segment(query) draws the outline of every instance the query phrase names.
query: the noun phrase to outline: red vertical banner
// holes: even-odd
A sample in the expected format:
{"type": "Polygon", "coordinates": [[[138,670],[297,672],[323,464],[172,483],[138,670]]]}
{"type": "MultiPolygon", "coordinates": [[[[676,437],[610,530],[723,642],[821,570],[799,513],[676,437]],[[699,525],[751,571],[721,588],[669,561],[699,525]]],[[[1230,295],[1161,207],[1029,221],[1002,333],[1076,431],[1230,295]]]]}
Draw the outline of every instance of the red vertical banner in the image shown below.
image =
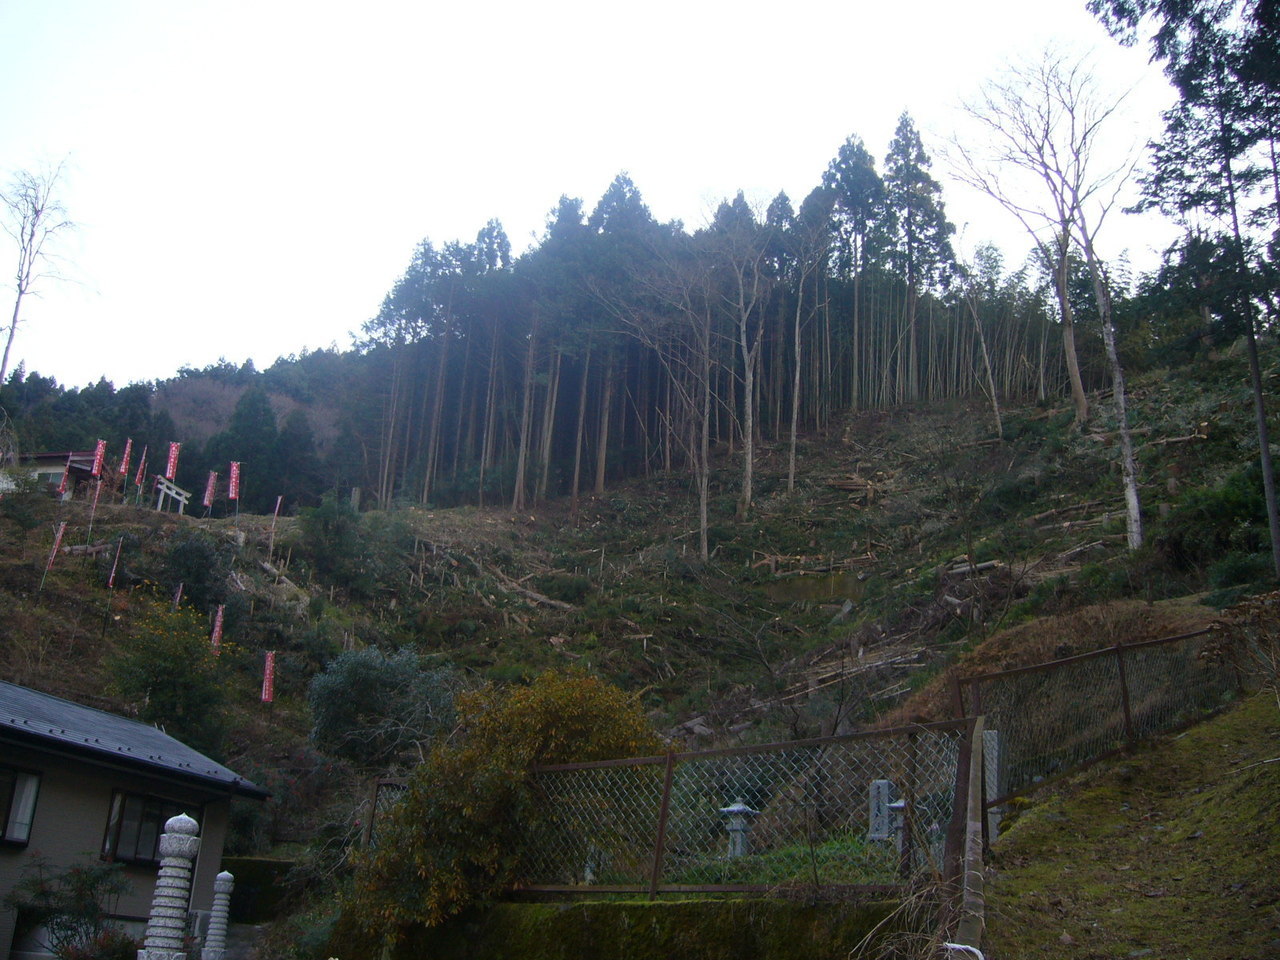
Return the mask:
{"type": "Polygon", "coordinates": [[[56,531],[52,548],[46,568],[46,574],[52,566],[59,550],[66,526],[66,521],[61,521],[56,531]]]}
{"type": "Polygon", "coordinates": [[[132,446],[132,438],[127,438],[119,467],[118,472],[121,477],[127,477],[131,460],[132,446]]]}
{"type": "Polygon", "coordinates": [[[264,671],[264,675],[261,696],[261,701],[265,703],[273,702],[274,698],[275,667],[276,657],[276,651],[267,651],[264,671]]]}
{"type": "Polygon", "coordinates": [[[72,460],[70,453],[57,491],[59,495],[63,495],[67,492],[69,476],[69,472],[72,460]]]}
{"type": "Polygon", "coordinates": [[[98,439],[96,444],[92,468],[91,475],[96,478],[101,476],[105,458],[106,448],[106,441],[103,439],[98,439]]]}
{"type": "Polygon", "coordinates": [[[206,508],[210,508],[213,504],[215,495],[216,485],[218,474],[214,471],[210,471],[209,473],[203,500],[203,504],[206,508]]]}
{"type": "Polygon", "coordinates": [[[143,484],[146,472],[148,448],[145,444],[140,458],[138,470],[134,480],[135,486],[141,488],[143,484]]]}
{"type": "Polygon", "coordinates": [[[167,480],[175,480],[180,448],[181,444],[178,442],[170,442],[169,449],[168,458],[164,475],[167,480]]]}
{"type": "Polygon", "coordinates": [[[236,461],[231,461],[229,468],[229,487],[228,498],[232,500],[238,500],[240,491],[241,467],[241,463],[236,461]]]}
{"type": "Polygon", "coordinates": [[[225,605],[220,603],[216,608],[211,637],[211,643],[214,655],[219,655],[221,642],[223,633],[225,605]]]}

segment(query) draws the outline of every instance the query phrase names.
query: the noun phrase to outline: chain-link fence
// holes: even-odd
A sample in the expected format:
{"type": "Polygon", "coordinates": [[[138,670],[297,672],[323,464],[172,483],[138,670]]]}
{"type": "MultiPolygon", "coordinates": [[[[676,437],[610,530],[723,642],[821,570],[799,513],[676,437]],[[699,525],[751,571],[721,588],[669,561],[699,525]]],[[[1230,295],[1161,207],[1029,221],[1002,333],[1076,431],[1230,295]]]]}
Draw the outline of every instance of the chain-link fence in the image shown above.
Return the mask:
{"type": "Polygon", "coordinates": [[[957,776],[971,723],[957,721],[872,733],[707,752],[540,768],[533,778],[538,805],[526,848],[533,889],[567,892],[646,892],[768,891],[798,887],[817,895],[853,887],[864,890],[894,887],[924,872],[942,873],[948,858],[958,854],[964,804],[957,805],[957,776]]]}
{"type": "Polygon", "coordinates": [[[1131,645],[1120,645],[1054,662],[959,679],[956,694],[961,713],[986,716],[987,805],[992,807],[1031,789],[1043,781],[1094,761],[1125,745],[1188,724],[1224,706],[1239,689],[1239,677],[1229,665],[1204,653],[1209,631],[1199,632],[1131,645]]]}

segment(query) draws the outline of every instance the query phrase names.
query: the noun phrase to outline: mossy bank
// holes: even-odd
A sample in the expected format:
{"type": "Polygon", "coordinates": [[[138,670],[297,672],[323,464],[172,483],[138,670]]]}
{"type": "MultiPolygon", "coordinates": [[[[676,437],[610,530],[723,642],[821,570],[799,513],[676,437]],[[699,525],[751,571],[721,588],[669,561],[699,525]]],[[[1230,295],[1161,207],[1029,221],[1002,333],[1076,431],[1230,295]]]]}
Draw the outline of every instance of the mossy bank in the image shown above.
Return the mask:
{"type": "MultiPolygon", "coordinates": [[[[838,960],[879,955],[875,947],[898,930],[892,902],[878,902],[813,905],[783,900],[692,900],[672,902],[588,902],[571,904],[505,903],[470,911],[439,927],[412,929],[391,953],[389,960],[560,960],[838,960]],[[853,952],[864,942],[867,950],[853,952]]],[[[366,955],[370,945],[346,937],[340,925],[329,945],[333,955],[343,958],[366,955]]]]}
{"type": "Polygon", "coordinates": [[[993,882],[988,885],[988,938],[984,946],[991,960],[1018,960],[1110,957],[1195,958],[1199,960],[1261,960],[1280,957],[1280,713],[1274,698],[1264,695],[1250,698],[1223,716],[1085,773],[1042,802],[1027,808],[993,847],[993,882]]]}

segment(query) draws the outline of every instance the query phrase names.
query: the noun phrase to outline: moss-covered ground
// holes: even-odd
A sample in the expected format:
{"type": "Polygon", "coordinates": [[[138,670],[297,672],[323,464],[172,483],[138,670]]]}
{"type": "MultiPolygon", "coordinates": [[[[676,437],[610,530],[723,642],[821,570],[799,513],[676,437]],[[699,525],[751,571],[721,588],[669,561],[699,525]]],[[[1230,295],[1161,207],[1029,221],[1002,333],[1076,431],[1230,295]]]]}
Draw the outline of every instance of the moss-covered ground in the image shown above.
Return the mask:
{"type": "MultiPolygon", "coordinates": [[[[502,904],[468,915],[437,929],[417,931],[394,952],[394,960],[416,960],[425,956],[440,960],[495,960],[509,957],[529,960],[793,960],[849,960],[852,949],[866,938],[880,944],[891,931],[893,905],[885,903],[812,905],[776,900],[690,900],[665,903],[502,904]]],[[[878,956],[872,945],[854,956],[878,956]]]]}
{"type": "Polygon", "coordinates": [[[1184,733],[1088,771],[1022,811],[992,849],[986,955],[993,960],[1148,957],[1157,960],[1257,960],[1280,957],[1280,711],[1272,696],[1254,696],[1228,713],[1184,733]]]}

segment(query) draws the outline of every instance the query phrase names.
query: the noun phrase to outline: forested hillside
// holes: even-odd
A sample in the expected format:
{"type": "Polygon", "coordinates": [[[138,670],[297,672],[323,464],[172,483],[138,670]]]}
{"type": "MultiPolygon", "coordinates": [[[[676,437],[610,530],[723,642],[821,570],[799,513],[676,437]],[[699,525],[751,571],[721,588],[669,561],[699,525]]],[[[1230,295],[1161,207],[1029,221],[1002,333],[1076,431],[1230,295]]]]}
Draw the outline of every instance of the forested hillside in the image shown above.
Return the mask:
{"type": "Polygon", "coordinates": [[[966,252],[957,244],[931,160],[906,114],[880,164],[858,137],[849,137],[811,192],[797,203],[780,193],[765,210],[753,210],[741,195],[721,205],[705,228],[655,222],[635,184],[622,174],[593,206],[563,197],[550,214],[543,238],[517,258],[499,223],[487,223],[472,242],[424,240],[351,350],[328,349],[282,359],[264,371],[224,362],[158,383],[68,389],[34,371],[14,370],[0,396],[22,452],[88,449],[101,437],[118,453],[128,437],[156,463],[171,440],[184,443],[177,482],[202,491],[208,473],[236,459],[244,468],[240,509],[269,511],[282,494],[286,513],[317,504],[326,490],[360,491],[362,506],[506,504],[518,510],[556,496],[601,495],[625,477],[680,474],[705,491],[712,450],[738,455],[740,510],[751,508],[757,449],[827,429],[846,411],[891,409],[919,402],[986,397],[988,435],[1000,437],[1003,405],[1075,396],[1077,420],[1087,416],[1083,394],[1113,383],[1103,335],[1114,326],[1119,364],[1130,373],[1189,361],[1208,346],[1236,337],[1245,327],[1227,241],[1191,231],[1158,274],[1132,278],[1123,261],[1095,264],[1072,239],[1069,210],[1057,240],[1038,237],[1026,261],[1007,262],[992,246],[966,252]]]}
{"type": "MultiPolygon", "coordinates": [[[[560,197],[534,244],[518,252],[495,219],[469,240],[425,240],[351,344],[282,358],[263,371],[226,360],[155,383],[70,387],[19,366],[0,386],[0,677],[155,722],[272,789],[270,806],[237,809],[230,850],[297,859],[292,892],[332,919],[331,895],[349,876],[368,778],[413,767],[455,734],[454,694],[479,690],[493,701],[541,676],[589,673],[623,689],[666,742],[705,745],[810,737],[941,710],[928,684],[958,663],[1011,665],[1201,626],[1239,598],[1274,588],[1280,564],[1268,429],[1277,411],[1277,271],[1280,180],[1275,141],[1274,23],[1245,34],[1155,3],[1095,2],[1121,35],[1154,10],[1168,22],[1162,48],[1181,95],[1143,183],[1143,205],[1167,211],[1185,231],[1157,269],[1136,275],[1121,255],[1103,259],[1117,174],[1085,172],[1109,105],[1070,62],[1050,57],[975,107],[990,124],[991,144],[953,145],[954,163],[1029,227],[1026,257],[966,246],[948,215],[932,157],[907,113],[881,156],[851,135],[807,194],[754,208],[740,192],[701,226],[658,222],[625,173],[596,202],[560,197]],[[91,450],[106,441],[106,483],[81,478],[62,499],[24,474],[24,456],[91,450]],[[182,444],[175,482],[194,494],[186,517],[156,509],[152,485],[174,443],[182,444]],[[997,172],[1016,167],[1040,185],[1011,196],[997,172]],[[267,657],[277,668],[274,700],[259,696],[267,657]]],[[[280,955],[327,957],[320,941],[295,950],[296,931],[280,928],[280,955]]]]}

